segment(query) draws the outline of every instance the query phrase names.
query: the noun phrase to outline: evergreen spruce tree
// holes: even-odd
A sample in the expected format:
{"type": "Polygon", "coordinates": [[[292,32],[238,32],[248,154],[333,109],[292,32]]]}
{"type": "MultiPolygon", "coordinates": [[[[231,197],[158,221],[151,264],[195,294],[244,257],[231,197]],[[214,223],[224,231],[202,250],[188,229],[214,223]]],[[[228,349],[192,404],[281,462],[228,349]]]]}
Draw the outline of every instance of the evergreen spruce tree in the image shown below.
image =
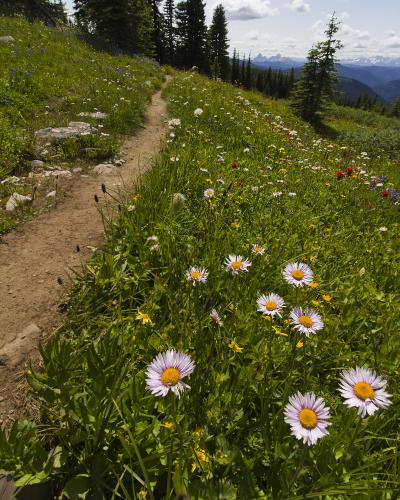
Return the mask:
{"type": "Polygon", "coordinates": [[[234,85],[239,85],[240,83],[240,66],[239,55],[235,48],[234,51],[232,60],[231,79],[231,83],[234,85]]]}
{"type": "Polygon", "coordinates": [[[148,0],[74,0],[78,25],[90,33],[103,38],[107,41],[114,44],[123,51],[129,53],[140,53],[149,56],[154,56],[153,30],[152,13],[148,0]]]}
{"type": "Polygon", "coordinates": [[[265,84],[264,73],[260,71],[257,73],[256,80],[256,88],[259,92],[263,92],[265,87],[265,84]]]}
{"type": "Polygon", "coordinates": [[[164,25],[165,47],[165,62],[172,65],[175,61],[175,27],[174,29],[175,13],[174,0],[166,0],[164,6],[164,25]]]}
{"type": "Polygon", "coordinates": [[[22,14],[32,21],[36,19],[42,20],[48,25],[54,26],[59,23],[67,23],[67,17],[65,12],[63,3],[59,0],[0,0],[0,14],[7,15],[11,15],[22,14]]]}
{"type": "Polygon", "coordinates": [[[246,64],[245,57],[243,56],[240,67],[240,85],[243,86],[244,86],[246,78],[246,64]]]}
{"type": "Polygon", "coordinates": [[[176,10],[176,21],[177,27],[176,31],[177,37],[177,60],[179,65],[185,68],[189,68],[196,65],[201,72],[209,73],[209,62],[207,58],[207,30],[205,22],[205,17],[204,4],[202,0],[188,0],[178,3],[176,10]]]}
{"type": "Polygon", "coordinates": [[[339,29],[339,23],[335,16],[333,15],[325,32],[326,36],[326,40],[313,46],[308,55],[307,61],[303,67],[301,77],[296,84],[294,90],[292,98],[292,106],[296,112],[308,121],[319,121],[323,116],[326,111],[329,104],[334,98],[336,90],[337,76],[336,61],[335,57],[336,51],[342,47],[341,42],[334,38],[339,29]]]}
{"type": "Polygon", "coordinates": [[[244,83],[245,88],[249,90],[252,88],[252,72],[250,55],[249,54],[246,65],[246,69],[244,83]]]}
{"type": "Polygon", "coordinates": [[[228,49],[229,45],[227,36],[228,36],[227,24],[224,7],[220,4],[215,8],[211,25],[209,29],[209,39],[210,63],[213,68],[214,76],[221,78],[226,81],[229,75],[229,62],[228,49]]]}
{"type": "Polygon", "coordinates": [[[164,22],[163,17],[159,9],[160,0],[148,0],[149,6],[151,10],[152,16],[152,23],[151,36],[156,58],[159,63],[164,63],[165,56],[164,37],[163,28],[164,22]]]}

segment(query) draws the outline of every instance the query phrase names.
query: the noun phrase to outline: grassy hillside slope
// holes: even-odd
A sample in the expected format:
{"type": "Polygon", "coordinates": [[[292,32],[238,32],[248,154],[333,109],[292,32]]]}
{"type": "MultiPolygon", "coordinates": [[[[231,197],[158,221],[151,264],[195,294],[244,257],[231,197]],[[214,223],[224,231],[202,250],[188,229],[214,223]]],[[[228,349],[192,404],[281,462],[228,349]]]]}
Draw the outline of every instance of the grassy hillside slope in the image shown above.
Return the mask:
{"type": "Polygon", "coordinates": [[[161,68],[152,61],[139,58],[113,56],[95,51],[75,38],[75,34],[67,28],[63,31],[49,29],[38,23],[31,24],[21,18],[0,17],[0,35],[14,37],[14,43],[0,43],[0,233],[12,225],[15,220],[8,218],[3,210],[9,195],[16,191],[26,194],[23,187],[13,184],[12,178],[5,180],[10,175],[26,175],[30,172],[29,164],[32,159],[45,160],[46,166],[63,164],[63,168],[68,168],[68,163],[80,159],[92,162],[109,158],[118,153],[120,136],[134,131],[142,122],[149,97],[160,85],[163,75],[161,68]],[[76,139],[71,139],[57,143],[52,147],[35,145],[34,132],[39,129],[49,127],[66,127],[70,121],[83,121],[93,125],[92,134],[76,139]],[[107,119],[101,120],[78,115],[97,111],[107,114],[107,119]]]}
{"type": "Polygon", "coordinates": [[[41,402],[42,422],[36,431],[33,424],[16,424],[10,439],[0,438],[0,458],[4,469],[17,472],[20,482],[53,480],[54,490],[72,498],[164,498],[185,492],[198,499],[362,498],[393,499],[399,490],[399,369],[399,271],[398,208],[390,179],[374,179],[373,174],[382,167],[382,159],[323,139],[289,113],[285,105],[191,74],[179,74],[166,92],[172,119],[169,142],[129,205],[121,207],[120,218],[111,225],[107,247],[91,261],[86,277],[77,283],[69,304],[69,316],[62,333],[43,348],[43,370],[28,375],[33,390],[41,402]],[[362,420],[354,408],[346,408],[338,391],[341,371],[358,366],[373,369],[387,381],[393,404],[362,420]],[[330,411],[329,435],[310,448],[295,438],[283,417],[290,396],[311,391],[323,398],[330,411]],[[184,351],[197,363],[182,397],[157,397],[146,390],[146,369],[155,356],[169,348],[184,351]],[[289,312],[297,306],[319,313],[324,328],[306,336],[295,329],[289,312]],[[297,289],[282,278],[286,264],[305,262],[314,272],[312,283],[297,289]],[[257,311],[257,298],[272,291],[284,299],[286,307],[272,318],[257,311]],[[251,264],[247,271],[235,275],[225,268],[228,255],[243,255],[251,264]],[[185,274],[193,266],[208,269],[207,281],[193,285],[185,274]]]}

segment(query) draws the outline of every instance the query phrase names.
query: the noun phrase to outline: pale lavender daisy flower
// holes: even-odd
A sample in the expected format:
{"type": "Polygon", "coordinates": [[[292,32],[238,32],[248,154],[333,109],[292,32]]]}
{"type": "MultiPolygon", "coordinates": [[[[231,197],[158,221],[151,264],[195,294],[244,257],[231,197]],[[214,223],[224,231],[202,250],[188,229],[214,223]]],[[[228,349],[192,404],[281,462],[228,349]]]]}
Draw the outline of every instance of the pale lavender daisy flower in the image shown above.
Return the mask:
{"type": "Polygon", "coordinates": [[[276,315],[280,317],[282,310],[285,306],[284,300],[278,295],[273,293],[266,295],[262,295],[257,298],[258,311],[265,315],[273,317],[276,315]]]}
{"type": "Polygon", "coordinates": [[[339,390],[342,396],[345,400],[345,404],[350,408],[358,408],[359,415],[363,418],[367,416],[372,415],[380,408],[385,409],[391,404],[391,395],[386,392],[384,388],[387,382],[383,379],[376,375],[374,371],[363,368],[357,367],[353,369],[342,371],[339,390]]]}
{"type": "Polygon", "coordinates": [[[194,286],[197,284],[206,282],[208,275],[208,271],[204,268],[202,269],[197,267],[191,266],[189,270],[186,272],[186,276],[187,280],[191,282],[194,286]]]}
{"type": "Polygon", "coordinates": [[[252,247],[252,253],[256,255],[263,255],[265,252],[266,251],[265,248],[259,245],[255,244],[253,244],[252,247]]]}
{"type": "Polygon", "coordinates": [[[290,425],[292,433],[298,440],[302,440],[304,444],[313,445],[321,438],[329,434],[327,428],[330,424],[329,419],[329,409],[322,398],[317,398],[314,393],[301,394],[299,391],[297,394],[291,396],[288,403],[285,408],[285,422],[290,425]]]}
{"type": "Polygon", "coordinates": [[[210,312],[210,317],[213,322],[216,326],[223,326],[223,323],[220,316],[216,310],[217,309],[212,309],[211,314],[210,312]]]}
{"type": "Polygon", "coordinates": [[[172,391],[176,396],[180,397],[180,392],[185,389],[190,387],[181,380],[191,374],[195,368],[195,364],[189,355],[171,349],[163,353],[159,353],[148,367],[146,373],[146,389],[150,391],[156,396],[167,396],[168,392],[172,391]]]}
{"type": "Polygon", "coordinates": [[[248,267],[250,267],[252,263],[245,259],[241,256],[231,255],[229,255],[229,257],[225,259],[225,264],[226,270],[232,272],[232,274],[238,274],[245,271],[248,272],[248,267]]]}
{"type": "Polygon", "coordinates": [[[302,308],[296,307],[291,311],[290,315],[293,328],[302,333],[306,335],[307,337],[311,334],[316,334],[317,331],[323,329],[324,324],[320,315],[314,311],[310,309],[303,310],[302,308]]]}
{"type": "Polygon", "coordinates": [[[205,190],[203,194],[206,199],[210,199],[214,197],[215,193],[214,189],[210,188],[209,188],[205,190]]]}
{"type": "Polygon", "coordinates": [[[313,280],[313,273],[311,269],[304,263],[296,263],[291,263],[286,266],[283,272],[283,276],[286,281],[290,284],[296,287],[301,287],[310,284],[313,280]]]}

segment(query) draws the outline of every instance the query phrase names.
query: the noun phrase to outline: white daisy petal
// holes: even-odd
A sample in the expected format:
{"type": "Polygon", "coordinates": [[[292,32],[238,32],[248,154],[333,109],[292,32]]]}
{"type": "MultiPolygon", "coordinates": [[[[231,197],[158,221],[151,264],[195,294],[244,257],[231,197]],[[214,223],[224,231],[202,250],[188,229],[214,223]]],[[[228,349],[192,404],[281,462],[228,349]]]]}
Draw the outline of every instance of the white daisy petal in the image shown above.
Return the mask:
{"type": "Polygon", "coordinates": [[[194,286],[197,284],[204,283],[207,281],[208,273],[207,269],[191,266],[187,272],[186,273],[186,279],[191,282],[194,286]]]}
{"type": "Polygon", "coordinates": [[[282,310],[285,306],[284,300],[278,295],[273,293],[266,295],[262,295],[258,297],[257,302],[258,308],[257,310],[263,314],[269,316],[274,317],[275,315],[281,317],[282,310]]]}
{"type": "Polygon", "coordinates": [[[314,393],[301,394],[299,391],[297,394],[290,397],[289,402],[285,408],[285,422],[290,425],[292,434],[298,439],[303,441],[306,445],[313,445],[321,438],[329,434],[326,428],[330,425],[329,418],[329,410],[325,405],[323,398],[317,398],[314,393]]]}
{"type": "Polygon", "coordinates": [[[286,266],[283,272],[283,276],[286,281],[290,284],[296,287],[302,287],[310,284],[313,280],[314,275],[311,269],[307,265],[303,263],[291,263],[286,266]]]}
{"type": "Polygon", "coordinates": [[[308,337],[311,334],[316,334],[317,331],[323,329],[324,324],[320,315],[314,311],[310,309],[303,310],[303,309],[298,307],[293,309],[290,313],[291,322],[294,329],[304,334],[308,337]]]}
{"type": "Polygon", "coordinates": [[[344,400],[344,404],[350,408],[357,408],[360,417],[370,416],[380,409],[386,409],[391,403],[390,399],[391,395],[384,390],[387,381],[376,375],[374,371],[368,369],[356,367],[355,369],[346,370],[342,372],[339,387],[339,391],[344,400]]]}
{"type": "Polygon", "coordinates": [[[226,271],[230,272],[233,274],[238,274],[242,272],[248,272],[248,267],[252,266],[251,265],[251,262],[247,260],[243,257],[239,255],[229,255],[229,257],[225,259],[225,265],[226,271]]]}
{"type": "Polygon", "coordinates": [[[146,373],[146,389],[156,396],[161,396],[165,397],[171,390],[176,396],[180,397],[180,392],[189,386],[182,381],[183,378],[190,375],[195,368],[195,364],[189,355],[172,350],[168,350],[164,353],[159,353],[148,367],[146,373]]]}

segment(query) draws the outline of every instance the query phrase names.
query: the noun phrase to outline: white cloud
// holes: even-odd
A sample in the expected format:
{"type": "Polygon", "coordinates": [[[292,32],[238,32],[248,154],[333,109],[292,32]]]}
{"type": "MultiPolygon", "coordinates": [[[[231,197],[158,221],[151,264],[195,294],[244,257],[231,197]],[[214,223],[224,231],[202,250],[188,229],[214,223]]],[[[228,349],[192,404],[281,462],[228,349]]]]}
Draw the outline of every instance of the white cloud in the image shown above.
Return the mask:
{"type": "Polygon", "coordinates": [[[309,12],[311,9],[310,4],[309,4],[304,0],[293,0],[290,2],[285,4],[286,7],[294,11],[301,12],[309,12]]]}
{"type": "Polygon", "coordinates": [[[383,41],[383,47],[386,49],[396,48],[400,48],[400,38],[399,36],[391,35],[389,38],[383,41]]]}
{"type": "Polygon", "coordinates": [[[260,36],[259,32],[255,30],[251,31],[250,31],[245,35],[245,39],[246,38],[250,40],[258,40],[260,36]]]}
{"type": "Polygon", "coordinates": [[[372,39],[370,33],[366,30],[361,30],[354,28],[351,26],[347,24],[343,23],[340,28],[339,35],[343,37],[344,39],[352,41],[353,40],[368,40],[372,39]]]}
{"type": "Polygon", "coordinates": [[[262,18],[279,13],[278,9],[271,7],[271,0],[224,0],[222,3],[226,11],[228,19],[233,20],[248,20],[262,18]]]}

